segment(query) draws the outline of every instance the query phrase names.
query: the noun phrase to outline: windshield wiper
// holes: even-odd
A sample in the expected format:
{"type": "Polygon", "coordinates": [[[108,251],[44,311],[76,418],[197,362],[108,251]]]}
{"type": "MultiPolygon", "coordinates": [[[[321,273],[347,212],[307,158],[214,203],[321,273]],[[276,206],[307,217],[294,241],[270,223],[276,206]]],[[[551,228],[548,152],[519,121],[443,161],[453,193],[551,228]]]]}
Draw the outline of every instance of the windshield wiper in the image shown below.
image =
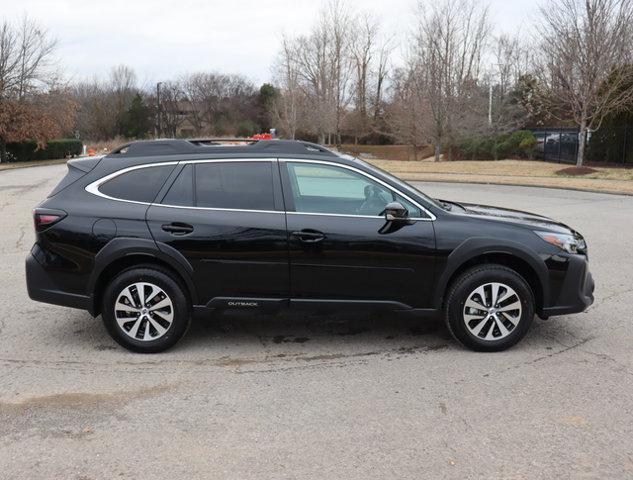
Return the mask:
{"type": "Polygon", "coordinates": [[[450,211],[452,210],[453,206],[450,204],[444,201],[436,199],[436,201],[437,201],[442,205],[445,210],[450,211]]]}

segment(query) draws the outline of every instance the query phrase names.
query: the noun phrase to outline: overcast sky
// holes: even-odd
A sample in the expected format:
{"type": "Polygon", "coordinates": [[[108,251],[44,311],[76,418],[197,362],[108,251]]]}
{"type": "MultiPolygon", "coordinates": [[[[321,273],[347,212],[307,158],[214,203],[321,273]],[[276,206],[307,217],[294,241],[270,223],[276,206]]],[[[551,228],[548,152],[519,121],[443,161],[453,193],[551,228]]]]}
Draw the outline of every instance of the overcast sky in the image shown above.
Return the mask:
{"type": "MultiPolygon", "coordinates": [[[[65,71],[75,79],[105,75],[113,65],[126,64],[134,68],[141,83],[148,85],[160,80],[175,78],[182,73],[209,70],[245,74],[258,84],[270,79],[270,69],[283,33],[294,35],[308,31],[321,5],[318,0],[242,0],[236,1],[192,0],[0,0],[0,18],[14,21],[25,13],[46,27],[59,42],[56,58],[65,71]]],[[[410,28],[416,0],[348,0],[353,9],[361,9],[371,12],[382,20],[385,31],[397,34],[401,44],[406,40],[405,34],[410,28]]],[[[528,33],[536,2],[525,0],[489,0],[490,14],[496,31],[528,33]]]]}

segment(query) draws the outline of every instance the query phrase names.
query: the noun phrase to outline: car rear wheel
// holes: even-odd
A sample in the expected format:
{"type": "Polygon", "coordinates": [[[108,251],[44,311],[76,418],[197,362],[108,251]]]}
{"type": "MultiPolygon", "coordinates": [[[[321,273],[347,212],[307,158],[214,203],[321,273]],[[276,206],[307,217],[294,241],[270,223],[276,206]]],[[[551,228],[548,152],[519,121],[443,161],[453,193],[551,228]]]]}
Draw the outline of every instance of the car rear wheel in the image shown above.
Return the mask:
{"type": "Polygon", "coordinates": [[[459,276],[450,288],[446,299],[445,318],[447,326],[455,338],[470,349],[481,351],[501,351],[513,346],[525,336],[533,320],[534,314],[534,297],[530,287],[523,277],[510,268],[500,265],[489,264],[470,269],[459,276]]]}
{"type": "Polygon", "coordinates": [[[125,270],[111,281],[104,292],[102,314],[106,328],[115,341],[127,349],[142,353],[155,353],[163,351],[174,345],[185,333],[189,325],[191,317],[189,303],[182,287],[169,271],[153,266],[142,266],[125,270]]]}

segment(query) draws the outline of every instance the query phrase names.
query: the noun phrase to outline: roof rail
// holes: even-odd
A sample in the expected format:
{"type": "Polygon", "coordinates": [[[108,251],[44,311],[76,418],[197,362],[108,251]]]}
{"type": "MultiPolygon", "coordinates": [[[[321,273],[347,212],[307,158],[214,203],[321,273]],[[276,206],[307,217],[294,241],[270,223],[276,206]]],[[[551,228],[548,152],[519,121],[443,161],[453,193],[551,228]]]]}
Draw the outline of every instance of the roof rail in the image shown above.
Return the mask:
{"type": "Polygon", "coordinates": [[[145,156],[179,155],[186,154],[217,153],[234,153],[291,154],[314,154],[328,156],[337,156],[336,153],[320,145],[308,142],[292,140],[258,140],[239,138],[201,138],[199,139],[165,139],[129,142],[114,149],[108,156],[114,157],[119,156],[130,157],[145,156]]]}

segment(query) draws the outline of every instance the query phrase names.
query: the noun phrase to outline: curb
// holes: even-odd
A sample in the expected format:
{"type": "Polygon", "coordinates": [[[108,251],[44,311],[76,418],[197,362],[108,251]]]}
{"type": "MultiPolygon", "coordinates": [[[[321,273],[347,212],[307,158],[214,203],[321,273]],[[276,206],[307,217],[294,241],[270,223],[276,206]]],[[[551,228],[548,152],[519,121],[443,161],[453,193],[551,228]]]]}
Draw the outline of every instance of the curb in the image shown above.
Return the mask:
{"type": "Polygon", "coordinates": [[[3,166],[8,164],[5,163],[0,163],[0,172],[9,171],[28,168],[54,165],[66,163],[69,160],[65,159],[60,159],[58,160],[43,161],[26,165],[19,165],[20,162],[11,163],[8,165],[13,165],[8,167],[3,166]]]}

